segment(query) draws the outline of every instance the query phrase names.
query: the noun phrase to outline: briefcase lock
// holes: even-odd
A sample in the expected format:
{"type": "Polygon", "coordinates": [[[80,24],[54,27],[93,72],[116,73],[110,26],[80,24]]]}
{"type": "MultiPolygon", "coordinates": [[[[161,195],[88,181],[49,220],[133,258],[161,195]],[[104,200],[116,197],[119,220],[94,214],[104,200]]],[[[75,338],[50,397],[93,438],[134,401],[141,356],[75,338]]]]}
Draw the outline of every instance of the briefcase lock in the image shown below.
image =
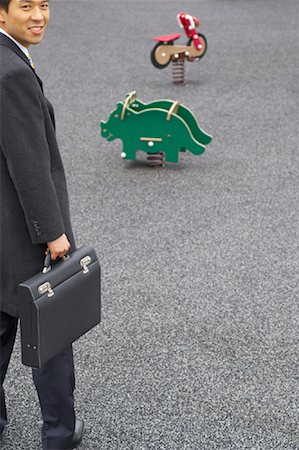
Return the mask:
{"type": "Polygon", "coordinates": [[[52,297],[54,295],[54,291],[53,291],[49,282],[46,282],[44,283],[38,287],[38,291],[40,294],[44,294],[48,293],[48,297],[52,297]]]}
{"type": "Polygon", "coordinates": [[[87,267],[91,262],[91,257],[87,255],[88,256],[86,256],[80,260],[80,264],[83,268],[83,273],[85,274],[89,272],[89,268],[87,267]]]}

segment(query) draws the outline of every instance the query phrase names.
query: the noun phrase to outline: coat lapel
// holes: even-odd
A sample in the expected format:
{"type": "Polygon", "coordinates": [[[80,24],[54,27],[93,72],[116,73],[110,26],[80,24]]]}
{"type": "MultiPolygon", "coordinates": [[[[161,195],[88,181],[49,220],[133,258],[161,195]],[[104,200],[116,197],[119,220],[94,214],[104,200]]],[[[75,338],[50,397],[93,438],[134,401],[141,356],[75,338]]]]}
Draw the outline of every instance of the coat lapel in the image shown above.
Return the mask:
{"type": "Polygon", "coordinates": [[[34,73],[37,79],[43,93],[43,87],[41,79],[38,76],[35,71],[31,66],[29,61],[25,54],[22,51],[12,40],[5,35],[1,33],[0,34],[0,44],[9,48],[19,56],[30,68],[34,73]]]}

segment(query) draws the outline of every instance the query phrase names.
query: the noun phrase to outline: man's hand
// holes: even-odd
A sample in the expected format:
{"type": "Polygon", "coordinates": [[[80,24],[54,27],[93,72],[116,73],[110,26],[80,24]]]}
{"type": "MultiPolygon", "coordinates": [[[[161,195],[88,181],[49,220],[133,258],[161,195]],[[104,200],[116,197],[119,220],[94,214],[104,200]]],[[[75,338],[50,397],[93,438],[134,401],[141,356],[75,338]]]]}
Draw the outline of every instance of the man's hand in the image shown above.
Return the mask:
{"type": "Polygon", "coordinates": [[[47,243],[48,248],[50,252],[52,261],[57,259],[57,257],[61,257],[65,255],[68,251],[71,245],[67,238],[66,234],[62,234],[59,238],[53,241],[47,243]]]}

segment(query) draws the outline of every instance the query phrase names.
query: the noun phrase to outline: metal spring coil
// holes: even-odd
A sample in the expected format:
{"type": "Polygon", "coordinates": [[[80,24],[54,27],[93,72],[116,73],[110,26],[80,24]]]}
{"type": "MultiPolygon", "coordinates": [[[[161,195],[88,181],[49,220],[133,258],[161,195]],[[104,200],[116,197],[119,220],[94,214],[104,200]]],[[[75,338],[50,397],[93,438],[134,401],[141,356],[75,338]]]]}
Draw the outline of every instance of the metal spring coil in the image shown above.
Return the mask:
{"type": "Polygon", "coordinates": [[[164,153],[162,152],[159,152],[155,153],[148,153],[147,156],[147,160],[149,165],[153,167],[163,167],[164,165],[164,153]]]}
{"type": "Polygon", "coordinates": [[[180,55],[180,57],[172,61],[172,80],[174,84],[185,84],[185,57],[184,55],[180,55]]]}

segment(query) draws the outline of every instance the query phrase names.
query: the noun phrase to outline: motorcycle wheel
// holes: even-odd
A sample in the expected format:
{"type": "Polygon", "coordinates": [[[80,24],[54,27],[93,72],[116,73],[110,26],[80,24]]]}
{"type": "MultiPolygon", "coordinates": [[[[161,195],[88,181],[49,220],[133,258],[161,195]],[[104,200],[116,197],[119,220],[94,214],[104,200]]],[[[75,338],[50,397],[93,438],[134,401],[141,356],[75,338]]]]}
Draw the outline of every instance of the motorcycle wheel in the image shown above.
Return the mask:
{"type": "Polygon", "coordinates": [[[171,60],[171,58],[164,64],[159,63],[156,59],[156,50],[160,47],[166,45],[173,45],[173,41],[171,41],[166,44],[159,42],[155,45],[151,52],[150,59],[151,57],[151,61],[154,66],[159,69],[162,69],[168,66],[171,60]]]}
{"type": "MultiPolygon", "coordinates": [[[[206,38],[203,34],[199,33],[197,33],[201,41],[202,40],[203,42],[204,50],[202,54],[196,57],[196,59],[201,59],[205,54],[207,50],[207,42],[206,38]]],[[[190,38],[188,41],[187,45],[192,45],[190,44],[194,41],[190,38]]]]}

